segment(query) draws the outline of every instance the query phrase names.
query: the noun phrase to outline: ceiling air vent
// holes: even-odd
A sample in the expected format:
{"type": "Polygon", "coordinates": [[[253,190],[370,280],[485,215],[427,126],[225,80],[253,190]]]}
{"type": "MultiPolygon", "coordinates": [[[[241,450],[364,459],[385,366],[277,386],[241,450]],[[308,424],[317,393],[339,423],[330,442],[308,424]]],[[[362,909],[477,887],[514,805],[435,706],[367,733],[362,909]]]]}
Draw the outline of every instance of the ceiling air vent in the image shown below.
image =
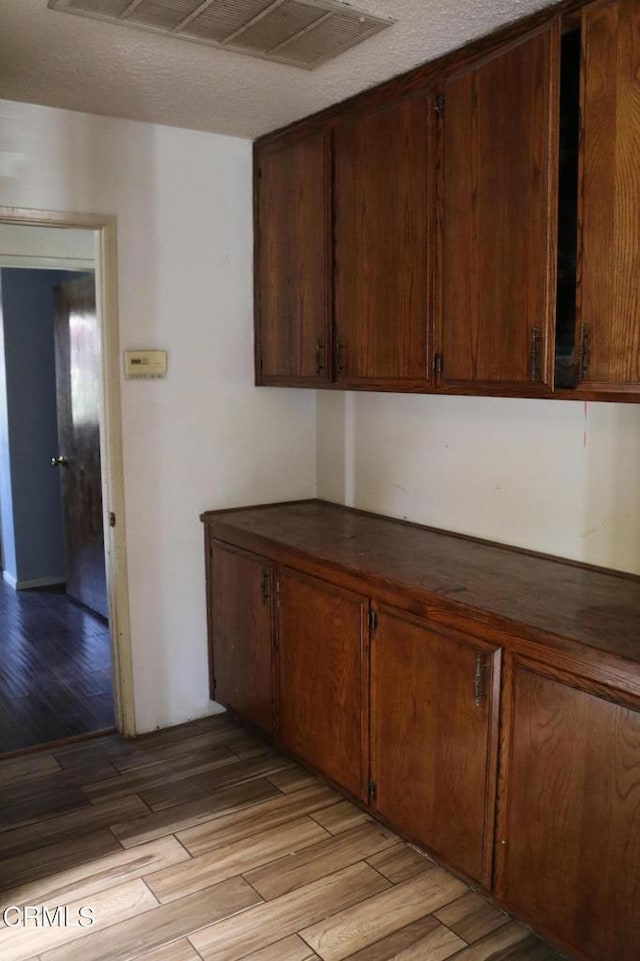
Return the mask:
{"type": "Polygon", "coordinates": [[[376,17],[334,0],[49,0],[48,6],[52,9],[150,30],[240,53],[247,54],[308,69],[314,68],[391,25],[393,21],[376,17]]]}

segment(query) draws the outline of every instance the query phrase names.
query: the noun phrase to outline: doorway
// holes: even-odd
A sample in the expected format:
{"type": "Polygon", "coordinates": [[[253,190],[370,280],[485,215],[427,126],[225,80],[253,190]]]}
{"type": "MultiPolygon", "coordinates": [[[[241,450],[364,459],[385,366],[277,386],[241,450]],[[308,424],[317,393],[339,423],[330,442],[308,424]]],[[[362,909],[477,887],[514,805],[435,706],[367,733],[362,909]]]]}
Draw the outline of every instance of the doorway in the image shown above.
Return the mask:
{"type": "Polygon", "coordinates": [[[0,597],[0,754],[109,729],[115,724],[102,518],[98,388],[99,354],[94,271],[79,272],[57,269],[0,267],[0,364],[0,513],[2,517],[3,579],[0,597]]]}
{"type": "MultiPolygon", "coordinates": [[[[67,383],[74,382],[75,399],[69,394],[65,400],[76,429],[65,435],[62,423],[58,446],[47,453],[48,468],[59,486],[61,501],[67,487],[67,507],[59,512],[66,528],[64,590],[53,575],[24,579],[8,576],[0,586],[0,637],[5,637],[5,653],[23,656],[23,677],[13,685],[14,704],[0,703],[0,755],[83,736],[114,726],[125,735],[135,734],[127,595],[119,392],[115,267],[115,222],[110,218],[0,209],[0,265],[67,271],[58,285],[56,326],[67,331],[66,339],[58,330],[56,354],[68,362],[67,383]],[[93,271],[73,253],[72,237],[80,232],[90,239],[93,271]],[[33,229],[24,251],[25,229],[10,253],[5,225],[33,229]],[[90,438],[88,408],[93,403],[98,414],[93,455],[85,451],[90,438]],[[93,507],[94,520],[87,516],[86,506],[93,507]]],[[[8,657],[0,659],[6,677],[8,657]]],[[[65,394],[58,382],[58,394],[65,394]]]]}

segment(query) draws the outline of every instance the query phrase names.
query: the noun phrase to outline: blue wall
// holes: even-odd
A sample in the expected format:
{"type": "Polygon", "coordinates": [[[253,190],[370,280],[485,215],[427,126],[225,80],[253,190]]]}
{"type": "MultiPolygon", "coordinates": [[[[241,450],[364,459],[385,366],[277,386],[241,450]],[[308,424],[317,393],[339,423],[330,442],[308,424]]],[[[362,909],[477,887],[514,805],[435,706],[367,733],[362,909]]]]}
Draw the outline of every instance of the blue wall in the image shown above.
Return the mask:
{"type": "Polygon", "coordinates": [[[52,579],[64,580],[64,555],[60,488],[58,471],[50,466],[51,457],[58,453],[54,333],[54,287],[62,282],[81,275],[65,271],[3,268],[0,272],[0,287],[2,308],[0,362],[5,371],[0,373],[0,503],[5,573],[20,586],[24,582],[52,579]]]}
{"type": "Polygon", "coordinates": [[[15,552],[15,542],[13,526],[13,512],[10,459],[7,401],[4,348],[2,300],[2,271],[0,271],[0,530],[2,537],[2,569],[15,579],[17,568],[17,562],[15,552]]]}

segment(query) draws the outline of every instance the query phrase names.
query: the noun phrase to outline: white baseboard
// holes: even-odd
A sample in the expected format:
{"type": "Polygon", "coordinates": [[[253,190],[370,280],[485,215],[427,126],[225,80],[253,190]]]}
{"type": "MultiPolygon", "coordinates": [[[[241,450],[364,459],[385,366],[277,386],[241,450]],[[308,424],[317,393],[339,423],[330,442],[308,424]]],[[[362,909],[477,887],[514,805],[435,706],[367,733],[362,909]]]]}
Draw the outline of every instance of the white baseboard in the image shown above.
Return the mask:
{"type": "Polygon", "coordinates": [[[41,578],[26,580],[18,580],[8,572],[4,570],[3,579],[15,590],[20,590],[34,588],[56,586],[64,584],[66,580],[62,577],[57,577],[41,578]]]}

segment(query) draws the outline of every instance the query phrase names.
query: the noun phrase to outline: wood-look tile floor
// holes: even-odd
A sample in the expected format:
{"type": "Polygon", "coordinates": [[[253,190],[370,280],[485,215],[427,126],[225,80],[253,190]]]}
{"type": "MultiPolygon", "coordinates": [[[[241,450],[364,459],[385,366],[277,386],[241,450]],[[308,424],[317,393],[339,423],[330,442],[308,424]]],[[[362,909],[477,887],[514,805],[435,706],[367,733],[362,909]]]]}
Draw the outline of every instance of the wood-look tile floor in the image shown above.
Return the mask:
{"type": "Polygon", "coordinates": [[[0,957],[5,961],[281,961],[445,961],[554,961],[560,956],[531,933],[311,775],[222,714],[130,742],[115,735],[0,762],[0,911],[9,905],[47,906],[51,918],[56,907],[66,907],[67,921],[76,924],[81,906],[93,909],[92,926],[0,925],[0,957]]]}
{"type": "Polygon", "coordinates": [[[65,594],[56,589],[15,591],[0,578],[0,755],[38,745],[114,727],[114,716],[109,628],[101,618],[76,604],[65,594]]]}

